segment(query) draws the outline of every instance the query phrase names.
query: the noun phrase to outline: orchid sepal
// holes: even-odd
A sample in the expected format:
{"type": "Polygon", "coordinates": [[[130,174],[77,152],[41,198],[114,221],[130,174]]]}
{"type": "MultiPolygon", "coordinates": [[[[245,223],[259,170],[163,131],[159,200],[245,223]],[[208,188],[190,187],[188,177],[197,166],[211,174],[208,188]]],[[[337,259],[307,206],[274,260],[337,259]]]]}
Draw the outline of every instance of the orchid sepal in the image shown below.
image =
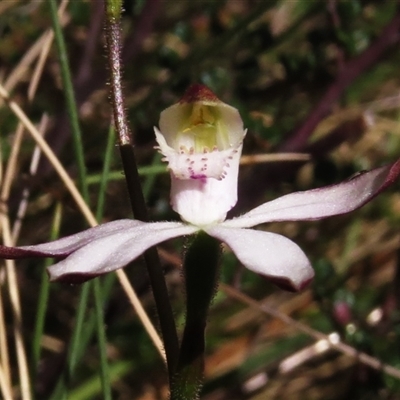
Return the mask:
{"type": "Polygon", "coordinates": [[[312,279],[313,273],[309,261],[300,248],[288,239],[273,233],[245,229],[265,222],[319,219],[352,211],[369,201],[395,181],[400,176],[400,159],[392,164],[363,173],[348,181],[323,188],[290,194],[264,204],[237,218],[205,226],[201,226],[180,222],[162,222],[148,223],[132,220],[120,220],[104,224],[53,242],[31,246],[15,247],[0,246],[0,257],[11,259],[34,257],[52,257],[65,259],[48,268],[50,277],[54,281],[80,282],[120,268],[132,261],[150,247],[169,239],[185,235],[189,235],[201,230],[226,243],[248,269],[265,276],[281,286],[283,282],[292,289],[300,290],[312,279]],[[332,195],[336,200],[335,206],[327,206],[332,195]]]}
{"type": "Polygon", "coordinates": [[[391,164],[368,171],[362,172],[346,181],[325,187],[287,194],[274,200],[265,203],[240,216],[224,222],[224,226],[235,228],[246,228],[266,223],[284,221],[292,221],[317,220],[333,216],[345,214],[355,210],[363,206],[396,181],[400,174],[400,160],[391,164]]]}
{"type": "Polygon", "coordinates": [[[265,277],[281,286],[289,287],[295,291],[302,289],[306,284],[312,280],[314,273],[309,260],[302,250],[291,240],[281,235],[269,232],[250,229],[230,228],[222,224],[206,229],[207,233],[212,236],[227,244],[238,259],[246,268],[265,277]]]}
{"type": "Polygon", "coordinates": [[[63,281],[71,283],[80,283],[97,276],[114,271],[125,266],[138,257],[149,248],[164,241],[175,237],[193,234],[198,228],[179,222],[160,222],[146,223],[141,221],[125,219],[106,223],[73,235],[47,243],[32,246],[12,247],[0,246],[0,256],[4,258],[13,259],[33,257],[44,257],[63,258],[63,260],[47,268],[51,281],[63,281]]]}

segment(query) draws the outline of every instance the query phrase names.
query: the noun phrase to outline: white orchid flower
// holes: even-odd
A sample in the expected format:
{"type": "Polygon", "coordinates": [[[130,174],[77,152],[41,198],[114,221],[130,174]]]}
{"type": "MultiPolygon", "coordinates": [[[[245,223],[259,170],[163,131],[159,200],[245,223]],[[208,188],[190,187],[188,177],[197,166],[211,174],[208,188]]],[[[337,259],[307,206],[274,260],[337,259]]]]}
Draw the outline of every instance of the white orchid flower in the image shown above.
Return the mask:
{"type": "Polygon", "coordinates": [[[135,220],[117,220],[49,243],[15,248],[0,246],[0,258],[51,257],[65,258],[47,269],[52,281],[81,281],[122,268],[149,248],[172,238],[193,234],[201,230],[228,245],[241,263],[250,270],[298,290],[305,286],[315,275],[307,257],[295,243],[279,234],[259,230],[247,229],[262,224],[279,221],[315,220],[347,213],[364,205],[397,179],[400,174],[400,160],[392,164],[363,173],[348,181],[335,185],[286,195],[264,204],[234,219],[226,220],[226,214],[236,204],[239,161],[245,132],[240,115],[236,109],[222,102],[206,87],[194,84],[179,102],[162,112],[160,120],[160,129],[155,128],[158,149],[164,156],[171,174],[171,205],[184,222],[143,222],[135,220]]]}

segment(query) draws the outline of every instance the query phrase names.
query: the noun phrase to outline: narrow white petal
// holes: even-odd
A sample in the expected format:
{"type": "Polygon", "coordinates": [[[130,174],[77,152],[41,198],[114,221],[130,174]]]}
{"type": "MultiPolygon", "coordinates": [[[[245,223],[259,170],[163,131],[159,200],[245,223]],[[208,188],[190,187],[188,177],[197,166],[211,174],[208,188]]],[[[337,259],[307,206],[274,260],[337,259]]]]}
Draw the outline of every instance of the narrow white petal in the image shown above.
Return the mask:
{"type": "Polygon", "coordinates": [[[302,192],[298,192],[286,195],[264,204],[237,218],[224,222],[224,226],[245,228],[268,222],[302,220],[315,220],[331,216],[347,213],[356,209],[362,206],[369,201],[397,179],[400,173],[400,161],[393,164],[372,170],[368,172],[362,173],[354,178],[336,185],[311,190],[302,192]]]}
{"type": "Polygon", "coordinates": [[[305,286],[314,276],[314,272],[307,257],[304,253],[294,242],[283,236],[273,233],[254,230],[234,228],[229,228],[221,226],[216,226],[205,230],[208,234],[226,243],[245,267],[255,272],[263,275],[280,284],[287,283],[294,289],[298,290],[305,286]]]}
{"type": "Polygon", "coordinates": [[[119,269],[142,254],[147,249],[163,241],[176,237],[194,233],[198,228],[178,222],[164,222],[146,223],[138,221],[133,221],[132,227],[117,230],[107,235],[103,235],[98,238],[94,238],[83,246],[74,252],[64,260],[48,268],[49,275],[52,281],[59,280],[83,280],[119,269]]]}
{"type": "Polygon", "coordinates": [[[67,256],[73,252],[94,240],[98,239],[122,232],[140,225],[144,223],[136,220],[122,219],[103,224],[63,238],[50,242],[41,244],[17,247],[12,247],[0,246],[0,257],[14,259],[32,257],[63,257],[67,256]]]}

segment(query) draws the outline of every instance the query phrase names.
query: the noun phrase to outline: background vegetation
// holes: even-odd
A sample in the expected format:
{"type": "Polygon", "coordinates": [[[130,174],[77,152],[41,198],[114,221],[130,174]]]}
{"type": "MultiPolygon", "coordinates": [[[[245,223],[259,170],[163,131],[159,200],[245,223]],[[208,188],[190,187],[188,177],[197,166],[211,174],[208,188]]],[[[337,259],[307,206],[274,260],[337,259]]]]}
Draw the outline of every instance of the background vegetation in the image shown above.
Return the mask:
{"type": "MultiPolygon", "coordinates": [[[[283,194],[338,182],[360,171],[397,160],[400,152],[399,108],[400,14],[396,0],[256,0],[210,1],[126,0],[123,20],[125,93],[148,205],[154,220],[178,219],[169,206],[169,177],[154,150],[153,125],[157,125],[160,112],[178,100],[188,85],[197,81],[210,87],[223,101],[238,108],[248,129],[239,184],[239,201],[231,216],[283,194]],[[295,151],[311,155],[308,161],[265,162],[261,155],[295,151]]],[[[209,317],[205,386],[202,398],[209,400],[260,399],[400,399],[400,290],[399,246],[400,198],[397,185],[357,212],[319,222],[270,224],[264,228],[288,236],[303,248],[317,270],[314,282],[300,293],[288,293],[243,268],[226,248],[221,273],[221,284],[209,317]]],[[[103,2],[99,0],[41,1],[1,1],[0,6],[0,39],[1,229],[6,244],[10,235],[19,245],[37,243],[76,232],[88,226],[84,216],[47,158],[42,155],[37,166],[32,164],[37,141],[20,125],[22,118],[14,109],[19,106],[41,133],[71,177],[77,181],[82,175],[87,186],[90,207],[103,222],[131,216],[121,165],[110,129],[111,111],[108,101],[107,76],[103,34],[103,2]],[[66,99],[68,79],[61,61],[69,65],[84,152],[85,171],[80,163],[74,127],[66,99]],[[50,5],[64,8],[59,17],[66,48],[50,34],[57,21],[50,5]],[[7,91],[14,103],[5,99],[7,91]]],[[[93,283],[78,285],[48,284],[42,261],[30,260],[0,266],[0,385],[3,397],[20,398],[83,400],[104,398],[100,381],[101,359],[107,358],[113,399],[166,399],[167,380],[162,361],[117,280],[112,275],[99,282],[107,343],[101,341],[102,316],[96,313],[93,283]]],[[[177,321],[183,321],[184,303],[180,265],[182,239],[160,245],[171,299],[177,321]]],[[[124,269],[151,318],[155,321],[155,312],[145,268],[140,260],[124,269]]]]}

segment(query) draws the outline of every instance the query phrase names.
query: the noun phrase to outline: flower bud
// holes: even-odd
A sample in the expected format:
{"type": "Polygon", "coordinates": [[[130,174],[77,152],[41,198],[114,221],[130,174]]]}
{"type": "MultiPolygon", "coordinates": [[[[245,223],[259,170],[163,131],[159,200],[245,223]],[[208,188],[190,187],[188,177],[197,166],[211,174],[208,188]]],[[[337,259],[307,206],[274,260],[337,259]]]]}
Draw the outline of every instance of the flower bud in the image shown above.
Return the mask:
{"type": "Polygon", "coordinates": [[[155,127],[155,132],[159,150],[164,156],[171,174],[171,204],[174,210],[179,213],[182,219],[197,226],[205,226],[224,221],[227,213],[237,203],[237,193],[238,171],[243,139],[246,133],[243,128],[243,123],[237,109],[222,102],[205,86],[196,84],[190,87],[179,102],[163,111],[160,117],[160,131],[155,127]]]}

